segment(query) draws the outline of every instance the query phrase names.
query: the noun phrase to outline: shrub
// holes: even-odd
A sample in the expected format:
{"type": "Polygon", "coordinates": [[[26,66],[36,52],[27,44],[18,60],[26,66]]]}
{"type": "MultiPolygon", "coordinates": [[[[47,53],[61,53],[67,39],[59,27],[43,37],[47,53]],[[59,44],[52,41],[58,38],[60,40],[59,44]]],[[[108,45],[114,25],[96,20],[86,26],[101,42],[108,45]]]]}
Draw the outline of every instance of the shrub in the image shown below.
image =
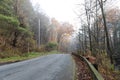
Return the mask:
{"type": "Polygon", "coordinates": [[[45,45],[40,45],[40,49],[39,47],[34,48],[34,50],[32,51],[39,52],[45,52],[45,45]]]}
{"type": "Polygon", "coordinates": [[[21,56],[23,54],[16,48],[7,47],[6,49],[5,47],[5,50],[1,52],[0,53],[0,58],[5,58],[17,56],[21,56]]]}
{"type": "Polygon", "coordinates": [[[45,49],[48,51],[56,50],[58,45],[59,44],[52,42],[50,42],[46,44],[45,49]]]}

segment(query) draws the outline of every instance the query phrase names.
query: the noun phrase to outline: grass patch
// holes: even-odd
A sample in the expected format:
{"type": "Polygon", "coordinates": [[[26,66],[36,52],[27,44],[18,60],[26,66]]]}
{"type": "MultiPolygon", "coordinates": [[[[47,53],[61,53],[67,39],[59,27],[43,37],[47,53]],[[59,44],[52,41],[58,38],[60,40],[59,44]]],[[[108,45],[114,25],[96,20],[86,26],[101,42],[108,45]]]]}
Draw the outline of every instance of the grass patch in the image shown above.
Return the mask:
{"type": "Polygon", "coordinates": [[[6,58],[1,59],[0,57],[0,63],[12,62],[19,61],[26,60],[34,58],[45,55],[54,54],[58,54],[61,53],[55,50],[54,51],[46,52],[31,52],[26,54],[28,55],[22,56],[18,56],[6,58]]]}

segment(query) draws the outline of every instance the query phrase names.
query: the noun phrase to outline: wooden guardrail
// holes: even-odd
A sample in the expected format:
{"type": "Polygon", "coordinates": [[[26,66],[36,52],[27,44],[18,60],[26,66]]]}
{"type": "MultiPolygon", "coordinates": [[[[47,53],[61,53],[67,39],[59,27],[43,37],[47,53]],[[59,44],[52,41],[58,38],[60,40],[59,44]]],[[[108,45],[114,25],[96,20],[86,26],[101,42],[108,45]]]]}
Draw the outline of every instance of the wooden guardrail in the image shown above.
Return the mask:
{"type": "Polygon", "coordinates": [[[87,59],[77,54],[71,54],[79,58],[87,64],[90,70],[93,80],[104,80],[104,79],[101,75],[94,67],[87,59]]]}

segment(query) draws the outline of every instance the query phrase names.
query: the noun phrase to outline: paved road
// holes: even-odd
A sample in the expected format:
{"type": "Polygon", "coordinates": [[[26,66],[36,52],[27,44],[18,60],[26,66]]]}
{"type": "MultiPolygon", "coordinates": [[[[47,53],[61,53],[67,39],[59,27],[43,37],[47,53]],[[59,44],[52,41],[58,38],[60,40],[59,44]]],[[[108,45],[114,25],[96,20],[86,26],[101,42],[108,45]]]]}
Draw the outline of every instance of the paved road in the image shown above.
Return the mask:
{"type": "Polygon", "coordinates": [[[29,60],[21,62],[9,64],[7,65],[0,66],[0,80],[73,80],[74,64],[73,60],[72,59],[71,55],[67,54],[51,54],[53,55],[42,56],[42,57],[29,60]]]}

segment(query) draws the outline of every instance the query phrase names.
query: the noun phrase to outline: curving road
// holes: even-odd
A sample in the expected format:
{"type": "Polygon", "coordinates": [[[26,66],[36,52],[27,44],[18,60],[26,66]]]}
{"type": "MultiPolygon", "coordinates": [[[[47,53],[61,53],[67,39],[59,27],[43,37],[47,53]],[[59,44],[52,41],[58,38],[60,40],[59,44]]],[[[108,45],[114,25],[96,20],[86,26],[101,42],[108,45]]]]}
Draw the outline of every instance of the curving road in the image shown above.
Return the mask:
{"type": "Polygon", "coordinates": [[[74,63],[72,59],[71,55],[67,54],[54,54],[50,55],[44,56],[37,58],[25,61],[14,63],[6,65],[0,66],[0,80],[73,80],[74,74],[74,63]]]}

